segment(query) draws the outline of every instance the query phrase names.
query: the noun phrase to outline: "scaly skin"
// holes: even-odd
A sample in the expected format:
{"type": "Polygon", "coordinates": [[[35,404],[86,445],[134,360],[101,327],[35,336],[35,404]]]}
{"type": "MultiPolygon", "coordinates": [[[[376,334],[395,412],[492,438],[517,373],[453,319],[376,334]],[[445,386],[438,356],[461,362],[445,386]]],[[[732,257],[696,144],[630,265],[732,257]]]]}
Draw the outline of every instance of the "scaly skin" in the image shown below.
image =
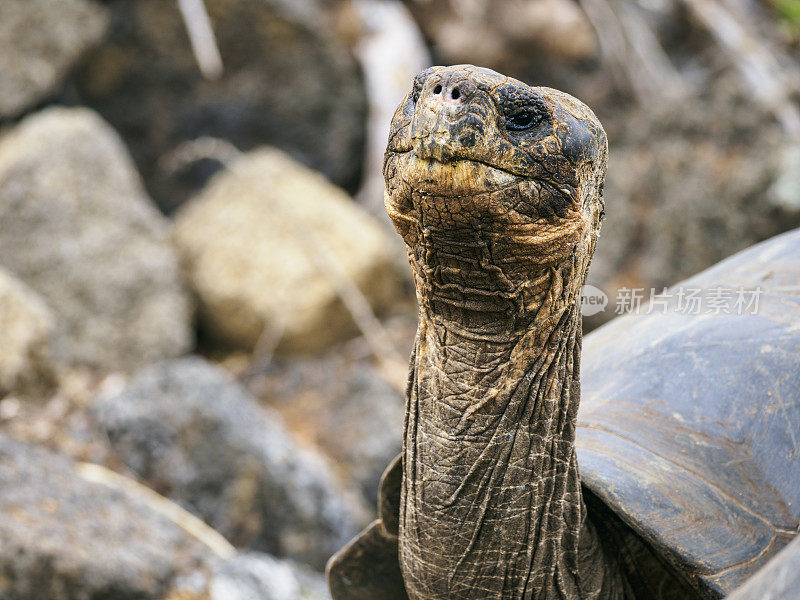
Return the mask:
{"type": "Polygon", "coordinates": [[[629,594],[611,549],[601,543],[586,515],[574,445],[575,426],[580,394],[579,373],[581,338],[580,293],[594,249],[603,213],[602,190],[608,147],[602,126],[590,110],[571,96],[551,89],[533,87],[485,69],[464,65],[432,68],[422,72],[394,116],[384,166],[387,211],[407,246],[419,302],[419,324],[407,403],[399,541],[400,567],[411,600],[624,598],[629,594]]]}

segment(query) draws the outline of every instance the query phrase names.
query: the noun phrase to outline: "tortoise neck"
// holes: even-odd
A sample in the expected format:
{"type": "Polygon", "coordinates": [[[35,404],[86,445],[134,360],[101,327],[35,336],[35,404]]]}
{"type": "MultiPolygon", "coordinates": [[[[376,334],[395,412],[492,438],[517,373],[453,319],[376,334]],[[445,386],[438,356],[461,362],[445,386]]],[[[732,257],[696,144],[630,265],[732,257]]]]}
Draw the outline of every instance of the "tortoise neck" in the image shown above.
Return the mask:
{"type": "Polygon", "coordinates": [[[401,564],[411,600],[477,598],[497,599],[578,597],[578,553],[584,510],[574,445],[576,419],[579,400],[579,365],[581,345],[581,318],[576,298],[570,304],[542,304],[528,329],[517,327],[520,318],[506,319],[490,329],[466,328],[422,303],[411,385],[409,391],[404,443],[405,456],[400,541],[401,564]]]}
{"type": "MultiPolygon", "coordinates": [[[[409,247],[408,253],[417,291],[420,321],[433,342],[438,337],[442,348],[451,345],[450,338],[466,347],[486,345],[492,348],[512,350],[524,338],[541,338],[555,329],[562,315],[576,303],[588,266],[590,255],[580,250],[581,242],[563,244],[570,250],[558,253],[553,250],[554,240],[546,239],[534,245],[536,253],[528,248],[517,253],[507,248],[501,251],[494,234],[481,231],[433,232],[421,227],[418,233],[421,242],[409,247]]],[[[576,320],[561,324],[561,329],[580,328],[580,315],[575,313],[576,320]]]]}

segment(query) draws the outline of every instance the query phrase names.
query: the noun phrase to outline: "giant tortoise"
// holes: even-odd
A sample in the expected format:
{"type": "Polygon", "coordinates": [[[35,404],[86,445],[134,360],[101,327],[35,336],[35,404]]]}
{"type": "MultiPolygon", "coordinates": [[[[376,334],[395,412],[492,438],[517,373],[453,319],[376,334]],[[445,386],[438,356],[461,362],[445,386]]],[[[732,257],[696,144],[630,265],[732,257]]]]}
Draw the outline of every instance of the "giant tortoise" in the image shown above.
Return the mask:
{"type": "Polygon", "coordinates": [[[602,126],[588,108],[567,94],[526,84],[486,69],[465,65],[423,70],[394,116],[385,160],[386,208],[407,249],[419,301],[419,324],[409,375],[403,454],[388,469],[380,486],[379,519],[329,561],[328,576],[334,600],[396,599],[715,599],[732,591],[798,533],[800,499],[800,232],[792,232],[747,250],[686,281],[634,314],[616,319],[587,337],[581,357],[581,293],[604,213],[602,194],[608,146],[602,126]]]}

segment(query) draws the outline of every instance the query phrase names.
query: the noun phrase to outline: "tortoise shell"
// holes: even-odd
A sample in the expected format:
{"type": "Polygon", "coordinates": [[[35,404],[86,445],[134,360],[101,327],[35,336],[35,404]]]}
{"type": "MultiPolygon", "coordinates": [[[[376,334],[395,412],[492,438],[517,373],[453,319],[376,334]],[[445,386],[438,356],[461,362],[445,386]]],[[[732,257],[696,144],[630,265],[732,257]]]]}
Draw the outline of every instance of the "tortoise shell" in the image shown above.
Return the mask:
{"type": "MultiPolygon", "coordinates": [[[[640,540],[635,542],[667,564],[662,574],[644,573],[636,597],[659,598],[720,597],[733,591],[756,572],[797,535],[800,524],[800,252],[800,230],[795,230],[746,250],[677,285],[638,314],[620,317],[585,337],[583,350],[582,395],[576,444],[585,494],[593,522],[610,521],[608,531],[616,535],[637,534],[640,540]],[[690,310],[681,306],[688,296],[702,300],[690,310]],[[727,294],[733,295],[728,306],[719,302],[727,294]],[[693,589],[685,588],[673,576],[686,580],[693,589]],[[750,305],[737,306],[740,294],[750,305]],[[653,590],[647,577],[662,586],[653,590]]],[[[384,473],[379,500],[379,519],[329,561],[329,577],[334,599],[406,598],[397,559],[397,515],[399,511],[401,464],[398,456],[384,473]]],[[[760,574],[738,594],[737,600],[789,600],[800,563],[800,539],[764,570],[782,576],[779,580],[760,574]]],[[[648,569],[657,563],[645,560],[648,569]]]]}
{"type": "Polygon", "coordinates": [[[664,310],[651,304],[643,314],[623,316],[585,337],[582,364],[582,394],[576,442],[582,482],[679,571],[690,577],[701,595],[714,598],[731,592],[797,535],[800,522],[800,258],[800,230],[795,230],[746,250],[677,285],[665,294],[664,310]],[[758,302],[740,313],[735,304],[742,289],[758,302]],[[699,311],[680,306],[690,292],[706,301],[699,311]],[[710,299],[723,297],[719,290],[734,293],[732,309],[710,299]]]}
{"type": "Polygon", "coordinates": [[[782,550],[762,569],[731,595],[727,600],[796,600],[800,587],[800,537],[796,537],[787,547],[782,550]]]}

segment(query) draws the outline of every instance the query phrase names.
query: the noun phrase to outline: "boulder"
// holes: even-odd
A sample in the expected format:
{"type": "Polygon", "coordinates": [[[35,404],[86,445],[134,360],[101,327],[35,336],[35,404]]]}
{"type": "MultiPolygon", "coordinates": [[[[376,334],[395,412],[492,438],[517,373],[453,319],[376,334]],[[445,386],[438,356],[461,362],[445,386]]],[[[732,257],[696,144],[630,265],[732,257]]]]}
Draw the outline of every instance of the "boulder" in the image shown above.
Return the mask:
{"type": "Polygon", "coordinates": [[[262,407],[223,371],[199,358],[186,358],[153,366],[137,374],[123,389],[102,391],[92,409],[122,461],[153,488],[197,514],[237,546],[244,546],[298,559],[321,569],[330,555],[355,534],[365,517],[357,497],[341,490],[324,461],[316,454],[295,444],[278,414],[262,407]]]}
{"type": "Polygon", "coordinates": [[[113,23],[109,40],[89,54],[76,79],[79,93],[86,103],[100,112],[125,137],[154,198],[164,210],[170,211],[203,185],[214,165],[202,160],[188,169],[172,159],[185,142],[204,136],[225,139],[244,151],[266,143],[281,147],[305,164],[328,175],[335,183],[354,190],[360,177],[367,110],[364,86],[354,59],[333,33],[324,0],[204,0],[225,69],[217,80],[204,79],[195,60],[177,2],[160,0],[109,0],[113,23]]]}
{"type": "Polygon", "coordinates": [[[26,387],[40,387],[39,384],[49,382],[53,373],[50,354],[50,344],[55,321],[52,313],[40,296],[34,292],[10,273],[0,268],[0,394],[26,387]]]}
{"type": "Polygon", "coordinates": [[[254,379],[253,386],[260,398],[279,411],[295,434],[313,444],[336,462],[346,478],[357,485],[369,507],[375,505],[380,477],[389,463],[401,450],[405,400],[402,391],[388,382],[371,359],[362,337],[319,357],[276,361],[266,372],[254,379]]]}
{"type": "Polygon", "coordinates": [[[251,350],[264,332],[280,340],[277,346],[278,353],[315,353],[358,331],[336,288],[349,280],[357,286],[377,312],[387,307],[398,295],[400,281],[397,269],[392,267],[391,249],[395,247],[386,232],[342,191],[317,173],[303,167],[278,150],[264,148],[242,156],[230,164],[230,169],[216,176],[207,188],[177,214],[173,238],[183,257],[193,289],[199,299],[201,325],[211,338],[238,347],[251,350]]]}
{"type": "Polygon", "coordinates": [[[208,596],[210,600],[325,600],[331,598],[324,576],[289,560],[280,560],[266,554],[251,552],[243,552],[227,562],[219,562],[213,572],[213,578],[208,596]]]}
{"type": "Polygon", "coordinates": [[[55,314],[54,355],[59,362],[108,370],[129,370],[162,358],[181,354],[192,346],[190,302],[181,285],[177,258],[169,242],[166,220],[151,206],[124,145],[114,131],[93,112],[80,108],[51,108],[26,118],[0,140],[0,262],[44,298],[55,314]]]}
{"type": "Polygon", "coordinates": [[[108,20],[106,11],[96,3],[86,0],[3,0],[0,4],[0,118],[15,117],[53,93],[60,85],[66,73],[84,51],[101,39],[106,30],[108,20]]]}
{"type": "Polygon", "coordinates": [[[162,598],[178,577],[193,571],[210,558],[208,550],[171,521],[154,511],[143,502],[120,491],[86,481],[79,476],[72,461],[65,457],[0,435],[0,543],[0,597],[18,600],[99,600],[110,598],[117,600],[145,600],[162,598]]]}

